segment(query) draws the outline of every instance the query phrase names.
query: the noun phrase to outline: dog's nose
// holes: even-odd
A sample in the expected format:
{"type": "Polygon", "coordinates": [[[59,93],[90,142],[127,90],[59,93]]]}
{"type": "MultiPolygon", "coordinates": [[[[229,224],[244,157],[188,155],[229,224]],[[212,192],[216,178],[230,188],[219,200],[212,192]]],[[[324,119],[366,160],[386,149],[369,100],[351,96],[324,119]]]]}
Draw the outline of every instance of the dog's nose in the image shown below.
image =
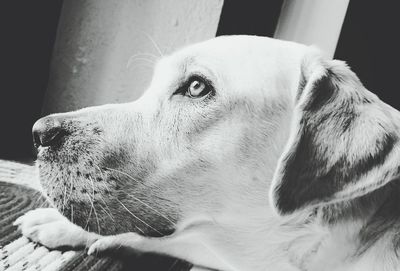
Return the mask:
{"type": "Polygon", "coordinates": [[[33,140],[36,147],[43,146],[52,146],[58,142],[62,137],[65,134],[61,125],[61,123],[58,119],[54,117],[49,116],[40,119],[36,121],[32,128],[33,140]]]}

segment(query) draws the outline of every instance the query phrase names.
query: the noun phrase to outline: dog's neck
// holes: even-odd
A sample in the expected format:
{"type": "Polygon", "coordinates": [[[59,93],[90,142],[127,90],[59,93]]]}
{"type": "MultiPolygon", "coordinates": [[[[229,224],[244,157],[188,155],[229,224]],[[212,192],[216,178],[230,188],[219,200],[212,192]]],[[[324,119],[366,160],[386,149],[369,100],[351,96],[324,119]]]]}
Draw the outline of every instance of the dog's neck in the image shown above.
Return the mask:
{"type": "MultiPolygon", "coordinates": [[[[359,235],[360,245],[360,253],[364,252],[381,238],[391,232],[398,232],[396,228],[400,229],[400,180],[394,180],[381,188],[373,192],[348,202],[333,204],[322,208],[317,212],[320,212],[321,222],[325,224],[329,227],[334,227],[338,224],[344,223],[349,224],[359,221],[361,226],[360,230],[355,233],[359,235]]],[[[397,244],[400,240],[398,236],[399,240],[393,240],[397,244]]]]}
{"type": "MultiPolygon", "coordinates": [[[[387,185],[369,194],[348,202],[338,203],[323,207],[315,211],[314,222],[319,224],[325,234],[320,234],[321,238],[305,253],[297,259],[297,263],[307,270],[335,270],[334,266],[336,261],[348,262],[348,270],[375,270],[373,266],[377,267],[377,270],[397,270],[400,265],[400,260],[398,256],[398,250],[400,246],[400,180],[394,180],[387,185]],[[305,263],[306,261],[314,262],[314,264],[305,263]],[[331,261],[331,268],[328,267],[331,261]]],[[[336,262],[337,265],[342,263],[336,262]]]]}

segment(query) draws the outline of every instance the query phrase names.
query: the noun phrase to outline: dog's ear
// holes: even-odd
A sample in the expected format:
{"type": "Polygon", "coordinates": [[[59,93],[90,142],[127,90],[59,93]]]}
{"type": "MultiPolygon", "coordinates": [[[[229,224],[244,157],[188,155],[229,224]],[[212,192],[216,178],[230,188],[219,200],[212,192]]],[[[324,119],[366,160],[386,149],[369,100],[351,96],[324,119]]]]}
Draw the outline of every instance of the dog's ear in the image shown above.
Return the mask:
{"type": "Polygon", "coordinates": [[[315,56],[309,56],[304,59],[301,69],[300,82],[294,98],[294,111],[290,137],[278,164],[274,177],[271,190],[271,198],[273,205],[280,214],[288,214],[300,209],[351,199],[368,193],[384,185],[399,175],[400,155],[398,141],[399,129],[396,124],[400,124],[397,111],[381,101],[373,94],[364,88],[355,74],[341,61],[328,61],[315,56]]]}

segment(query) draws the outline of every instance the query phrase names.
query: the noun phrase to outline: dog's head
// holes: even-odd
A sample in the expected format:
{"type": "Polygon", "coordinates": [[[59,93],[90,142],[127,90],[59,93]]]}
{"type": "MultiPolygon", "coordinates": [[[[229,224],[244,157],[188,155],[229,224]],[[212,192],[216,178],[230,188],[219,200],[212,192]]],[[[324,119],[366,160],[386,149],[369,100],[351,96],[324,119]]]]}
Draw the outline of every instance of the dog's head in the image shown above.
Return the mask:
{"type": "Polygon", "coordinates": [[[344,203],[349,207],[352,200],[376,190],[398,177],[400,172],[399,117],[398,111],[379,100],[376,96],[364,88],[355,74],[341,61],[329,61],[312,54],[304,58],[301,68],[301,82],[298,89],[293,93],[294,101],[294,111],[292,121],[291,135],[280,159],[274,176],[270,198],[277,211],[282,214],[289,214],[307,207],[327,206],[332,203],[344,203]]]}
{"type": "Polygon", "coordinates": [[[320,60],[314,50],[302,45],[265,38],[244,36],[218,38],[188,47],[160,60],[156,68],[151,85],[140,99],[131,103],[93,107],[73,112],[51,115],[40,120],[34,126],[33,131],[38,150],[38,164],[41,183],[47,196],[64,215],[83,227],[105,234],[132,231],[147,235],[164,235],[175,230],[182,230],[204,222],[230,225],[259,224],[264,227],[262,216],[268,213],[268,190],[279,160],[274,182],[274,202],[281,212],[288,213],[308,205],[341,199],[368,192],[389,180],[397,168],[393,167],[398,152],[392,117],[376,97],[364,90],[354,75],[341,64],[320,60]]]}
{"type": "Polygon", "coordinates": [[[41,183],[47,196],[62,213],[79,225],[101,233],[113,233],[125,231],[135,231],[142,234],[161,235],[208,220],[223,220],[227,223],[244,223],[249,216],[258,217],[268,206],[267,198],[269,185],[277,162],[288,136],[291,91],[299,85],[300,64],[307,47],[292,43],[257,37],[221,37],[186,48],[160,60],[156,67],[152,83],[140,99],[132,103],[99,106],[68,113],[54,114],[41,119],[33,127],[35,141],[38,146],[38,164],[41,183]]]}

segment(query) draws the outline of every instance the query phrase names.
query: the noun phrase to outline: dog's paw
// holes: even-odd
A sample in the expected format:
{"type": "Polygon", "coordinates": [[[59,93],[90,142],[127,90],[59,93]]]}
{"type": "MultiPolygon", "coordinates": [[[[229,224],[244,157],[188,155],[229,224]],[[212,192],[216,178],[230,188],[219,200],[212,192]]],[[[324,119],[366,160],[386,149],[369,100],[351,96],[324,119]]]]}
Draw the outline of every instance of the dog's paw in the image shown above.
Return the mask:
{"type": "Polygon", "coordinates": [[[15,226],[18,226],[24,236],[25,236],[34,242],[37,242],[49,248],[55,248],[67,246],[68,247],[76,247],[85,246],[88,239],[86,236],[85,231],[72,223],[58,212],[57,210],[50,208],[43,208],[30,211],[17,219],[14,223],[15,226]]]}
{"type": "Polygon", "coordinates": [[[18,218],[12,225],[17,226],[21,228],[21,229],[33,227],[33,226],[48,223],[55,221],[58,221],[67,220],[66,218],[55,209],[53,208],[41,208],[29,211],[25,214],[18,218]]]}
{"type": "Polygon", "coordinates": [[[114,236],[106,236],[108,237],[104,237],[94,242],[89,248],[87,254],[90,255],[101,253],[102,253],[108,250],[113,250],[118,248],[119,246],[116,241],[114,236]]]}
{"type": "Polygon", "coordinates": [[[89,255],[101,253],[118,249],[122,247],[127,247],[135,249],[140,249],[140,243],[144,238],[139,235],[135,233],[126,233],[122,234],[102,237],[96,241],[89,247],[88,252],[89,255]]]}

